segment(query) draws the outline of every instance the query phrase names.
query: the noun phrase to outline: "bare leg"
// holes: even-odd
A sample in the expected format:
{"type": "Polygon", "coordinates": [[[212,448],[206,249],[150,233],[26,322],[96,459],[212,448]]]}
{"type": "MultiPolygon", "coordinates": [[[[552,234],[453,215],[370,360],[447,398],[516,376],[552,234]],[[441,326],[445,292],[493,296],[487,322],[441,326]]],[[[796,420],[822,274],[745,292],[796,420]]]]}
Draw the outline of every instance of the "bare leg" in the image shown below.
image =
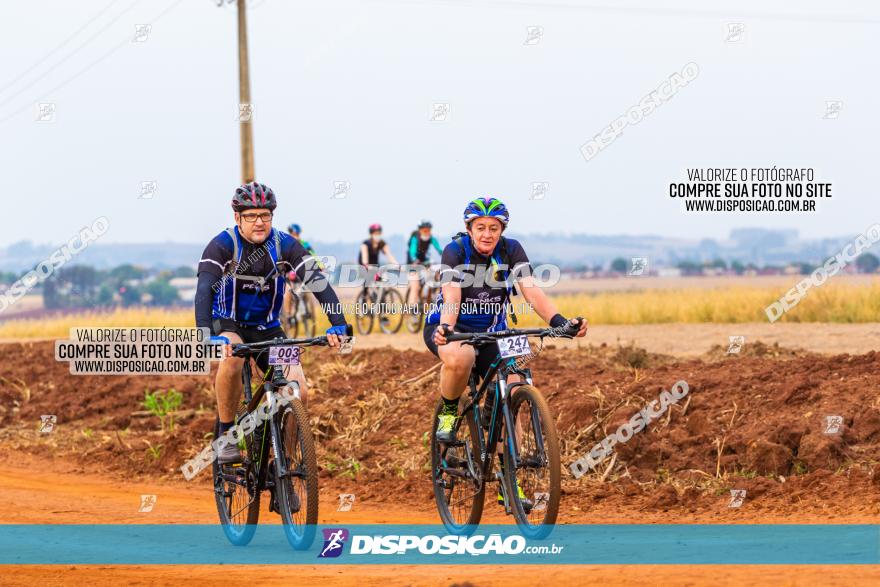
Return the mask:
{"type": "Polygon", "coordinates": [[[440,378],[441,395],[448,400],[458,399],[466,388],[476,355],[474,349],[459,342],[454,342],[438,347],[438,352],[443,363],[440,378]]]}
{"type": "Polygon", "coordinates": [[[419,302],[420,284],[421,284],[418,272],[410,271],[408,278],[407,303],[411,304],[415,304],[419,302]]]}
{"type": "MultiPolygon", "coordinates": [[[[242,385],[241,376],[244,359],[237,357],[228,357],[220,362],[215,381],[215,389],[217,397],[218,416],[222,422],[234,422],[242,391],[242,385]]],[[[243,342],[237,333],[223,332],[222,335],[228,338],[231,344],[237,344],[243,342]]]]}

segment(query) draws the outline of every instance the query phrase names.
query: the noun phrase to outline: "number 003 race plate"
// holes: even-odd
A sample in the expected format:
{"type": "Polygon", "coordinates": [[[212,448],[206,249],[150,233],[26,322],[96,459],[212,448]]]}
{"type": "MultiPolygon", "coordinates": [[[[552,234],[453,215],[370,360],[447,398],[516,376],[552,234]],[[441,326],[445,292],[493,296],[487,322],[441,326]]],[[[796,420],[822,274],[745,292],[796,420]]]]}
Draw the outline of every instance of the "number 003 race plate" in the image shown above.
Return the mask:
{"type": "Polygon", "coordinates": [[[301,348],[296,346],[273,346],[269,348],[269,359],[268,361],[270,365],[300,365],[300,360],[301,348]]]}
{"type": "Polygon", "coordinates": [[[531,352],[527,336],[523,335],[519,336],[515,336],[502,338],[497,341],[501,357],[503,358],[507,358],[525,355],[531,352]]]}

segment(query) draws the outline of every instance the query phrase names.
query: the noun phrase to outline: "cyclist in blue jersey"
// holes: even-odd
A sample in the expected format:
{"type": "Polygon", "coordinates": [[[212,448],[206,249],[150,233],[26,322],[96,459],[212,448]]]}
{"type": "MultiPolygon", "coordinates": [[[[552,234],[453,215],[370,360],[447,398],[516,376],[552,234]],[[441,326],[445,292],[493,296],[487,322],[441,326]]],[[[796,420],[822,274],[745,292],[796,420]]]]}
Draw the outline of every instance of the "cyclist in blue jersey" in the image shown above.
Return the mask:
{"type": "MultiPolygon", "coordinates": [[[[304,303],[308,304],[309,310],[314,316],[315,312],[315,304],[313,298],[305,288],[301,287],[296,287],[303,285],[297,283],[296,273],[291,271],[287,275],[288,282],[284,297],[283,309],[286,316],[290,316],[295,311],[294,306],[294,290],[296,289],[304,303]]],[[[318,268],[323,271],[325,267],[312,246],[309,242],[301,238],[301,234],[302,230],[300,225],[296,223],[292,223],[287,228],[288,234],[299,242],[308,254],[312,256],[318,268]]]]}
{"type": "MultiPolygon", "coordinates": [[[[443,251],[441,262],[441,292],[429,315],[423,332],[426,345],[442,362],[440,387],[445,409],[441,412],[437,435],[439,441],[450,442],[460,395],[465,390],[472,367],[476,364],[478,373],[485,374],[498,353],[496,346],[476,352],[473,347],[456,342],[447,345],[445,335],[451,332],[489,332],[507,329],[507,304],[515,282],[525,299],[539,316],[553,327],[562,326],[568,321],[557,310],[554,302],[545,295],[532,276],[530,262],[523,247],[518,241],[501,235],[509,223],[509,211],[497,198],[478,198],[468,203],[464,213],[465,233],[460,233],[443,251]],[[500,267],[502,275],[494,275],[500,267]]],[[[582,320],[577,337],[586,335],[587,322],[582,320]]]]}
{"type": "MultiPolygon", "coordinates": [[[[467,385],[473,366],[481,377],[485,376],[498,354],[497,345],[477,349],[459,342],[447,343],[446,336],[453,332],[491,332],[507,329],[507,304],[515,283],[536,313],[553,327],[564,326],[568,320],[559,313],[555,305],[535,283],[527,254],[519,241],[502,236],[509,223],[509,211],[497,198],[485,197],[468,202],[463,215],[466,232],[458,234],[443,250],[441,261],[441,292],[426,320],[423,334],[426,347],[441,360],[440,391],[443,404],[438,419],[436,437],[439,442],[453,443],[459,400],[467,385]]],[[[587,320],[581,320],[577,337],[585,336],[587,329],[587,320]]],[[[524,492],[518,488],[521,500],[526,498],[524,492]]],[[[518,377],[511,375],[509,381],[516,381],[518,377]]],[[[500,492],[497,501],[504,503],[500,492]]]]}
{"type": "MultiPolygon", "coordinates": [[[[331,346],[339,346],[339,337],[349,334],[351,330],[340,310],[337,296],[311,257],[296,239],[272,227],[273,212],[277,205],[275,193],[263,184],[252,182],[237,188],[232,200],[235,226],[219,233],[207,245],[199,262],[195,310],[196,326],[210,328],[213,340],[224,343],[224,360],[220,362],[215,382],[221,435],[232,427],[242,392],[241,374],[243,359],[231,356],[231,344],[256,342],[285,336],[279,320],[287,273],[292,272],[313,292],[324,307],[332,309],[328,316],[331,326],[326,332],[331,346]]],[[[237,446],[230,443],[217,456],[221,463],[235,462],[242,457],[237,446]]],[[[300,366],[292,366],[287,377],[299,383],[303,401],[306,397],[305,379],[300,366]]],[[[265,352],[257,361],[258,367],[265,372],[268,367],[268,358],[265,352]]]]}
{"type": "Polygon", "coordinates": [[[301,234],[302,230],[300,224],[293,223],[288,226],[288,234],[295,239],[297,239],[309,255],[316,256],[316,252],[309,242],[301,238],[301,234]]]}
{"type": "Polygon", "coordinates": [[[407,303],[415,304],[418,300],[421,283],[421,276],[424,272],[424,268],[429,265],[429,255],[431,246],[437,251],[438,255],[442,255],[442,250],[437,239],[432,234],[432,223],[427,220],[422,220],[418,226],[417,230],[411,233],[407,248],[407,264],[410,268],[408,283],[407,303]]]}

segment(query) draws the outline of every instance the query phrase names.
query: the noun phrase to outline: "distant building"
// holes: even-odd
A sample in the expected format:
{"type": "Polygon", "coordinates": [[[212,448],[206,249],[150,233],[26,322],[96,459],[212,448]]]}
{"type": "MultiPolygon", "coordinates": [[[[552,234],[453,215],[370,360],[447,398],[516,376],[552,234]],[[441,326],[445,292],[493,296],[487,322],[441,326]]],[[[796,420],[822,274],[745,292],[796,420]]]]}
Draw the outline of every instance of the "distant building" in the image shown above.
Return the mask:
{"type": "Polygon", "coordinates": [[[177,289],[179,299],[184,302],[193,302],[195,297],[198,279],[195,277],[177,277],[169,280],[169,284],[177,289]]]}
{"type": "Polygon", "coordinates": [[[675,267],[661,267],[656,270],[658,277],[681,277],[682,272],[679,268],[675,267]]]}

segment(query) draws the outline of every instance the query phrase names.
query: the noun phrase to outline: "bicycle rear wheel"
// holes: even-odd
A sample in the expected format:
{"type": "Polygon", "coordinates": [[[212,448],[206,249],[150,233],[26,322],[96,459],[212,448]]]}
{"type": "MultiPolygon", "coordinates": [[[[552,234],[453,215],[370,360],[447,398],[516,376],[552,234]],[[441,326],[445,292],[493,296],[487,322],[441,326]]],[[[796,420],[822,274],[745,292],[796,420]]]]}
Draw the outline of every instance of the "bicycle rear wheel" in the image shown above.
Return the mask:
{"type": "Polygon", "coordinates": [[[310,547],[314,539],[318,517],[318,476],[315,447],[307,413],[300,399],[293,399],[276,418],[281,444],[282,454],[275,457],[275,490],[286,537],[293,549],[302,550],[310,547]],[[278,471],[281,462],[288,473],[285,478],[279,478],[278,471]]]}
{"type": "MultiPolygon", "coordinates": [[[[261,460],[259,454],[262,444],[255,434],[247,435],[245,441],[247,457],[242,464],[220,465],[215,457],[212,467],[215,499],[222,528],[230,543],[240,546],[247,545],[252,539],[258,523],[260,504],[260,492],[257,465],[261,460]]],[[[219,438],[219,420],[216,420],[214,430],[214,438],[219,438]]]]}
{"type": "Polygon", "coordinates": [[[400,292],[393,288],[389,287],[384,290],[380,299],[380,307],[383,311],[379,315],[379,326],[383,333],[390,334],[398,333],[404,321],[403,304],[403,298],[400,292]]]}
{"type": "Polygon", "coordinates": [[[369,334],[372,328],[374,318],[371,306],[373,301],[372,298],[366,290],[362,290],[357,296],[355,310],[356,315],[355,320],[356,327],[359,334],[364,335],[369,334]]]}
{"type": "Polygon", "coordinates": [[[442,399],[435,410],[431,435],[432,477],[436,505],[442,521],[447,530],[452,534],[471,535],[480,521],[484,505],[485,487],[481,472],[479,430],[473,418],[473,412],[468,412],[466,419],[467,432],[461,431],[462,420],[459,418],[457,436],[465,433],[466,439],[459,438],[456,444],[448,445],[436,441],[438,417],[443,405],[442,399]]]}
{"type": "Polygon", "coordinates": [[[514,422],[519,422],[517,437],[518,467],[511,466],[514,460],[510,445],[506,438],[510,431],[506,431],[504,442],[504,472],[507,497],[511,499],[512,513],[523,535],[528,538],[539,539],[548,536],[555,525],[558,513],[561,489],[560,453],[557,431],[546,399],[532,385],[518,386],[510,401],[511,414],[514,422]],[[531,502],[530,507],[526,507],[517,490],[517,486],[523,491],[526,500],[531,502]]]}

